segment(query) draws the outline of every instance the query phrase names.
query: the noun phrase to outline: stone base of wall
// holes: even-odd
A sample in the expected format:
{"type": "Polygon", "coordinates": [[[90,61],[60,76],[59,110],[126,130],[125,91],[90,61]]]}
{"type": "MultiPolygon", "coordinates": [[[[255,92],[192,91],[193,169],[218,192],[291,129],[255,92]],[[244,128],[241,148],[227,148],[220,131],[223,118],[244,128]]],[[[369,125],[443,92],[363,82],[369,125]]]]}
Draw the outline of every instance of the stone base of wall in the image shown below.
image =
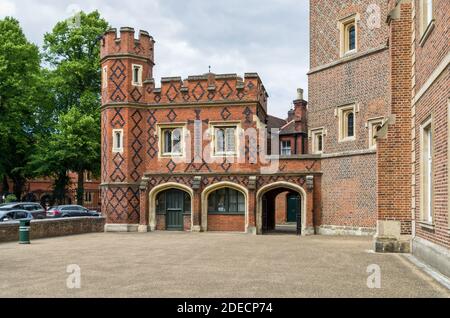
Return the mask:
{"type": "MultiPolygon", "coordinates": [[[[35,220],[31,221],[30,232],[30,240],[45,238],[91,233],[98,233],[103,232],[105,224],[105,218],[87,218],[79,217],[81,218],[57,219],[35,220]]],[[[11,242],[19,240],[19,223],[13,223],[9,224],[0,224],[0,242],[11,242]]]]}
{"type": "Polygon", "coordinates": [[[323,226],[316,227],[316,234],[322,235],[339,236],[372,236],[376,233],[376,229],[372,228],[356,227],[343,226],[325,225],[321,225],[323,226]]]}
{"type": "Polygon", "coordinates": [[[314,227],[307,227],[302,235],[305,236],[315,235],[316,233],[316,231],[314,227]]]}
{"type": "Polygon", "coordinates": [[[104,227],[104,231],[107,232],[139,232],[139,225],[135,224],[106,224],[104,227]]]}
{"type": "Polygon", "coordinates": [[[374,242],[374,251],[377,253],[411,253],[411,242],[410,237],[404,237],[399,239],[395,238],[385,237],[375,237],[374,242]]]}
{"type": "Polygon", "coordinates": [[[450,278],[450,250],[446,248],[431,242],[418,237],[416,237],[412,242],[412,253],[416,258],[429,265],[444,275],[450,278]]]}

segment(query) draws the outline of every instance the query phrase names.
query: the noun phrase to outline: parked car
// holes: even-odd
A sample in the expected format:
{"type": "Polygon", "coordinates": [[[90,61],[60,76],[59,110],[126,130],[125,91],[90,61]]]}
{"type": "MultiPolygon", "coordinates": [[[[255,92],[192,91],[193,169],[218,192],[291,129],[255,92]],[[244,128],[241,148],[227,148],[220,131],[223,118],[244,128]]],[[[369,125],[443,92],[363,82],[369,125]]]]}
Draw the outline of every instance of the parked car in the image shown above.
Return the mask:
{"type": "Polygon", "coordinates": [[[22,203],[15,203],[3,204],[0,208],[0,212],[5,211],[11,211],[16,210],[27,211],[31,213],[33,217],[33,219],[45,219],[46,217],[46,212],[44,208],[38,203],[24,202],[20,202],[22,203]]]}
{"type": "Polygon", "coordinates": [[[57,206],[53,207],[47,211],[47,217],[50,218],[54,218],[75,217],[99,217],[100,215],[98,212],[89,210],[89,209],[83,207],[78,205],[60,205],[62,206],[57,206]]]}
{"type": "Polygon", "coordinates": [[[0,211],[0,222],[7,222],[25,220],[31,220],[34,218],[31,212],[23,210],[10,210],[8,211],[0,211]]]}

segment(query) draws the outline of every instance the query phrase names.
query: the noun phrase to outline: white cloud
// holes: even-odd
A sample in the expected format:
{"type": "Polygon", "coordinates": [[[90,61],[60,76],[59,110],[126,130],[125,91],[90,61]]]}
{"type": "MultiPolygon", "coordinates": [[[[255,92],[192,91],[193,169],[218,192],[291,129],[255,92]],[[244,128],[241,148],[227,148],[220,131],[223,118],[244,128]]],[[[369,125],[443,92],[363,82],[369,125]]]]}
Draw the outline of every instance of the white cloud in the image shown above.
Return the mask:
{"type": "Polygon", "coordinates": [[[308,15],[308,1],[288,0],[229,0],[225,1],[193,0],[186,1],[174,0],[127,0],[125,6],[123,0],[72,0],[68,1],[54,0],[21,0],[14,3],[8,0],[0,0],[0,17],[5,12],[18,18],[26,34],[31,41],[41,45],[44,33],[49,32],[57,22],[69,16],[71,7],[76,7],[86,11],[98,10],[105,19],[114,27],[128,26],[149,31],[156,41],[155,52],[156,61],[155,74],[157,82],[162,76],[185,76],[206,73],[210,64],[214,73],[232,73],[259,72],[270,95],[269,110],[273,115],[285,117],[296,94],[297,87],[307,88],[307,77],[309,48],[308,15]]]}
{"type": "Polygon", "coordinates": [[[0,18],[2,18],[8,16],[12,16],[16,14],[16,7],[14,3],[10,1],[4,0],[0,0],[0,18]]]}

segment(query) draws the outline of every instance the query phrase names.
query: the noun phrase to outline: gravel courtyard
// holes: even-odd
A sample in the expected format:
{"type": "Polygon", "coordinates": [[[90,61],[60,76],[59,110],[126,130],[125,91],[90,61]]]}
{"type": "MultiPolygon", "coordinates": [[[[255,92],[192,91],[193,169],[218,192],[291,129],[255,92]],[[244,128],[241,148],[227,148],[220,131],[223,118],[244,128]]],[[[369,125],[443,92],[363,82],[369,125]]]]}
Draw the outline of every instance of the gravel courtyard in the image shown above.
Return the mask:
{"type": "Polygon", "coordinates": [[[141,234],[120,234],[104,233],[38,240],[27,246],[21,246],[16,243],[0,244],[0,297],[216,297],[430,297],[449,297],[450,293],[406,260],[403,256],[374,254],[370,252],[371,242],[369,238],[327,237],[317,236],[302,238],[291,235],[252,236],[243,234],[189,233],[157,232],[141,234]],[[381,289],[371,289],[367,287],[367,267],[373,264],[379,265],[381,269],[381,289]],[[81,270],[81,289],[68,289],[66,283],[68,276],[67,265],[77,264],[81,270]]]}

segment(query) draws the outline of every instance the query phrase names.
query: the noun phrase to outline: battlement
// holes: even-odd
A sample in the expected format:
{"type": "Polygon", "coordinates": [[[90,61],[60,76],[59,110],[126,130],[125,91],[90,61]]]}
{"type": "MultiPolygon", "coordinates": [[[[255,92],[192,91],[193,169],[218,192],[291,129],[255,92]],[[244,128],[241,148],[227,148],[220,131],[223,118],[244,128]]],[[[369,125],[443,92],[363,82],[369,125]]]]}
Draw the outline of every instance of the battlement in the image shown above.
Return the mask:
{"type": "Polygon", "coordinates": [[[210,72],[200,75],[188,76],[185,80],[181,77],[163,77],[158,88],[153,77],[154,55],[154,39],[145,31],[139,31],[138,38],[135,38],[135,29],[128,27],[121,27],[119,37],[116,29],[109,29],[102,38],[101,47],[101,53],[102,67],[104,67],[103,75],[107,82],[102,91],[102,104],[121,103],[138,103],[143,105],[192,104],[222,102],[256,102],[261,104],[263,108],[267,110],[267,101],[268,95],[258,73],[245,73],[243,77],[236,74],[215,74],[210,72]]]}
{"type": "Polygon", "coordinates": [[[107,31],[103,36],[101,44],[101,60],[110,57],[127,56],[146,59],[152,63],[154,62],[154,44],[155,42],[152,36],[146,31],[140,30],[138,34],[138,38],[135,37],[135,29],[128,27],[121,27],[118,36],[117,29],[113,28],[107,31]]]}
{"type": "Polygon", "coordinates": [[[255,101],[260,102],[263,107],[266,107],[268,95],[262,81],[257,73],[247,73],[242,77],[235,74],[221,74],[208,73],[201,75],[192,75],[183,80],[181,76],[173,77],[162,77],[160,87],[157,87],[154,80],[149,80],[144,83],[146,87],[146,99],[149,104],[159,104],[182,103],[194,102],[195,103],[211,102],[230,101],[255,101]]]}

